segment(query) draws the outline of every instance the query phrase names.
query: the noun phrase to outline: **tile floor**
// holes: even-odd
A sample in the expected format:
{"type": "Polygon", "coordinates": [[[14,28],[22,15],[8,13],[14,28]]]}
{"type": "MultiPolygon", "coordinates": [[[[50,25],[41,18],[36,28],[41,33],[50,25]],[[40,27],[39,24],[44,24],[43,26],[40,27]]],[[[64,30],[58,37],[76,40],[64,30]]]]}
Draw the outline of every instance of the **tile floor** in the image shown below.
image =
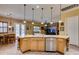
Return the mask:
{"type": "MultiPolygon", "coordinates": [[[[0,45],[0,55],[61,55],[59,53],[55,53],[47,52],[27,52],[23,54],[20,52],[21,51],[17,49],[17,45],[15,44],[11,44],[7,45],[0,45]]],[[[78,48],[74,46],[71,46],[70,44],[69,51],[66,52],[65,55],[79,55],[79,48],[78,48]]]]}

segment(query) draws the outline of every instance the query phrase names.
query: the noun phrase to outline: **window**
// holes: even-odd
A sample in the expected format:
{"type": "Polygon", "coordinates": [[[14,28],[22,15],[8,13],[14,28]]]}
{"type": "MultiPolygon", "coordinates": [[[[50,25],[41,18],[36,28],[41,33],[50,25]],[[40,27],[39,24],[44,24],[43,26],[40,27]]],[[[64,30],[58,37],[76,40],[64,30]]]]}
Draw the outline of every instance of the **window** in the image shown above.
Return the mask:
{"type": "Polygon", "coordinates": [[[0,22],[0,33],[3,33],[8,32],[8,23],[6,22],[0,22]]]}
{"type": "Polygon", "coordinates": [[[26,33],[25,29],[26,31],[25,24],[15,24],[15,30],[16,36],[25,36],[26,33]]]}
{"type": "Polygon", "coordinates": [[[20,24],[16,24],[15,26],[15,30],[16,36],[20,36],[20,24]]]}
{"type": "Polygon", "coordinates": [[[21,24],[21,31],[20,29],[21,33],[21,36],[24,36],[26,32],[25,31],[25,25],[23,24],[21,24]]]}
{"type": "Polygon", "coordinates": [[[39,26],[34,26],[33,30],[34,34],[37,34],[41,32],[41,30],[39,26]]]}

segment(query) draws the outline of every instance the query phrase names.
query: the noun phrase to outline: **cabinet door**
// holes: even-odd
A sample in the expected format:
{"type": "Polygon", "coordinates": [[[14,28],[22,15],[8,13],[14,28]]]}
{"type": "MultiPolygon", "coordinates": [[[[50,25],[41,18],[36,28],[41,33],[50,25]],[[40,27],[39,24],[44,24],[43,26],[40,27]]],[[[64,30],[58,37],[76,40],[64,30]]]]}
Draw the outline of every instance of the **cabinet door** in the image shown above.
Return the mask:
{"type": "Polygon", "coordinates": [[[57,39],[57,51],[62,52],[60,53],[64,53],[66,46],[65,48],[66,45],[64,44],[66,44],[64,39],[57,39]]]}
{"type": "Polygon", "coordinates": [[[27,39],[20,39],[20,48],[22,52],[28,51],[29,49],[29,40],[27,39]]]}
{"type": "Polygon", "coordinates": [[[37,45],[38,51],[44,51],[45,49],[45,39],[43,38],[38,38],[38,47],[37,45]]]}
{"type": "Polygon", "coordinates": [[[32,51],[37,51],[37,38],[31,38],[30,45],[31,52],[32,51]]]}

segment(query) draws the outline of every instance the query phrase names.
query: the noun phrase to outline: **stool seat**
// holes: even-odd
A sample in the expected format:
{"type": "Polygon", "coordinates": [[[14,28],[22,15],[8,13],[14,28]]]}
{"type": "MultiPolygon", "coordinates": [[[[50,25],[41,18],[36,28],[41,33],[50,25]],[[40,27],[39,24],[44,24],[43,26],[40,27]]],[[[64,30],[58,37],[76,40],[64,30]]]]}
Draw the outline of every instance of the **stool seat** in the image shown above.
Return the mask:
{"type": "Polygon", "coordinates": [[[4,36],[0,36],[0,44],[5,44],[5,41],[4,36]]]}
{"type": "Polygon", "coordinates": [[[8,34],[9,43],[11,43],[15,42],[15,35],[14,34],[10,34],[9,36],[8,34]]]}
{"type": "Polygon", "coordinates": [[[4,35],[5,43],[6,44],[8,44],[8,35],[4,35]]]}

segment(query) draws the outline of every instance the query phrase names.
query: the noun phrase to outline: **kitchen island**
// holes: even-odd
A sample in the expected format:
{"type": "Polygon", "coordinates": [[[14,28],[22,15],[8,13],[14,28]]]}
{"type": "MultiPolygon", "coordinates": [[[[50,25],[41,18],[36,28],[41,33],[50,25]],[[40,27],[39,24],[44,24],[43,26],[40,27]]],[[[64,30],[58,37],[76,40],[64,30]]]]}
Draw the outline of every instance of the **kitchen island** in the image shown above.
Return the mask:
{"type": "Polygon", "coordinates": [[[68,51],[69,45],[69,37],[68,36],[54,35],[25,35],[27,36],[22,36],[18,37],[18,46],[22,53],[26,52],[27,51],[37,51],[50,52],[58,52],[64,54],[66,50],[67,51],[68,51]]]}

